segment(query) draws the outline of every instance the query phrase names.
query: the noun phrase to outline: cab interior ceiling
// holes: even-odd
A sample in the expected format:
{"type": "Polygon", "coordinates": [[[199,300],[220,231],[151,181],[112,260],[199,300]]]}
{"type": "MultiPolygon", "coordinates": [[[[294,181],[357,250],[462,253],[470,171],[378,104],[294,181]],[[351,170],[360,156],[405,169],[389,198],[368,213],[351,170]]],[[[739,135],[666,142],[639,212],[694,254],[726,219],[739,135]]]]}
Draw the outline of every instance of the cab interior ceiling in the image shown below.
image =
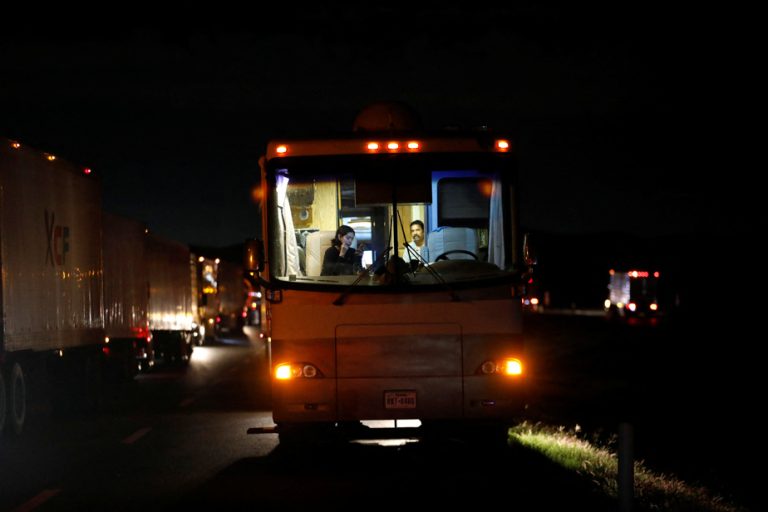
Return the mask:
{"type": "Polygon", "coordinates": [[[269,169],[271,174],[284,172],[288,169],[291,178],[330,176],[337,176],[341,174],[351,174],[359,178],[367,175],[381,180],[385,175],[389,181],[411,181],[419,174],[427,178],[432,171],[471,169],[486,173],[496,173],[500,165],[511,162],[509,154],[441,153],[439,154],[426,154],[400,155],[370,155],[314,156],[280,157],[270,160],[269,169]]]}
{"type": "Polygon", "coordinates": [[[292,186],[309,184],[324,181],[349,181],[354,183],[356,206],[369,206],[390,204],[395,198],[399,204],[432,203],[432,184],[434,172],[471,170],[471,174],[499,175],[495,171],[498,165],[469,165],[463,166],[454,161],[447,162],[444,154],[440,159],[428,158],[405,162],[400,160],[394,165],[389,162],[360,162],[359,157],[333,158],[322,157],[282,159],[275,163],[274,173],[288,176],[292,186]]]}

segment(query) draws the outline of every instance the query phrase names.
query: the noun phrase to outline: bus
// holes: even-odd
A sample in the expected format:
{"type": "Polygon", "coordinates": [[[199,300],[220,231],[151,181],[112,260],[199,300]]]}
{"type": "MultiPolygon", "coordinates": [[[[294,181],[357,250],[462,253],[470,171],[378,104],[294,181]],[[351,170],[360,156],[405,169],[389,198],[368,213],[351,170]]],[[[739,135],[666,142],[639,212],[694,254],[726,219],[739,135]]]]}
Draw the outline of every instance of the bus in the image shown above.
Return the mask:
{"type": "Polygon", "coordinates": [[[410,111],[396,105],[375,106],[358,115],[353,132],[335,136],[270,140],[260,161],[262,238],[248,241],[245,254],[247,273],[263,290],[265,313],[262,329],[270,360],[274,420],[281,442],[341,432],[385,434],[418,436],[436,432],[481,432],[486,439],[506,439],[508,427],[518,421],[525,406],[528,364],[525,358],[521,298],[534,262],[518,226],[516,159],[511,139],[486,130],[430,132],[421,130],[410,111]],[[361,259],[348,275],[323,275],[323,256],[341,225],[352,227],[361,259]],[[424,222],[428,257],[411,266],[402,261],[413,220],[424,222]]]}

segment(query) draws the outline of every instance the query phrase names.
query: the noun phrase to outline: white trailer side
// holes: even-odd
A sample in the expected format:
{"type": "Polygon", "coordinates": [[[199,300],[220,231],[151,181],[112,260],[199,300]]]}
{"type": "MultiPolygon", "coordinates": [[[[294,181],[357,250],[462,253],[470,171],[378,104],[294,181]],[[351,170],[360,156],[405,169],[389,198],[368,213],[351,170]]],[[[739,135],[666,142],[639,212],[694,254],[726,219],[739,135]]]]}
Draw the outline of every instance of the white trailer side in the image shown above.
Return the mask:
{"type": "Polygon", "coordinates": [[[52,378],[69,378],[69,370],[84,375],[92,374],[99,364],[105,334],[102,312],[101,207],[101,188],[99,180],[81,168],[53,156],[0,137],[0,267],[2,271],[0,350],[0,390],[5,396],[0,401],[0,432],[7,425],[19,434],[23,430],[31,391],[45,388],[52,378]]]}
{"type": "Polygon", "coordinates": [[[104,311],[106,335],[109,340],[109,350],[130,356],[124,359],[131,366],[124,368],[124,376],[134,375],[139,369],[151,367],[154,363],[148,316],[149,288],[145,247],[148,230],[143,222],[104,211],[103,253],[104,271],[104,311]]]}

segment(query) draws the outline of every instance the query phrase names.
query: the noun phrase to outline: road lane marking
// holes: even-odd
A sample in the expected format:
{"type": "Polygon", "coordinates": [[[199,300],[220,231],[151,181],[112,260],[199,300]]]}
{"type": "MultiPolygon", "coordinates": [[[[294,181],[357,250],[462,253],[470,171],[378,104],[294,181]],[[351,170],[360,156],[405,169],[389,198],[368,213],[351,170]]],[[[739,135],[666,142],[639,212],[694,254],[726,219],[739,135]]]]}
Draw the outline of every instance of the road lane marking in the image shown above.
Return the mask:
{"type": "Polygon", "coordinates": [[[61,492],[61,489],[46,489],[11,512],[28,512],[33,510],[43,504],[51,498],[61,492]]]}
{"type": "Polygon", "coordinates": [[[121,441],[124,444],[131,444],[133,443],[148,433],[152,429],[149,427],[145,427],[138,430],[132,434],[121,441]]]}

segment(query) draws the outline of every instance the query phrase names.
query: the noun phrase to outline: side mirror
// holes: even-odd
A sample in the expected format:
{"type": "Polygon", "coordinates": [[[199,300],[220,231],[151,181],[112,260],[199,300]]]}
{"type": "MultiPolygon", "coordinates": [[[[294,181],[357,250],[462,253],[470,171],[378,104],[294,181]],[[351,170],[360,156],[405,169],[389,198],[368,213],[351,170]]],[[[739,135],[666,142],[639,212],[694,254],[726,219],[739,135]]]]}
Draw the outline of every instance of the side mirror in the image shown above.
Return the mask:
{"type": "Polygon", "coordinates": [[[265,262],[264,251],[264,245],[262,240],[250,239],[244,243],[244,266],[247,272],[254,272],[259,273],[263,271],[265,262]]]}
{"type": "Polygon", "coordinates": [[[522,250],[524,263],[526,267],[521,276],[522,278],[521,284],[517,291],[524,298],[528,296],[530,291],[529,287],[533,282],[534,267],[537,263],[537,258],[532,235],[526,232],[523,236],[523,243],[522,250]]]}
{"type": "Polygon", "coordinates": [[[532,240],[533,236],[529,233],[525,233],[523,237],[523,258],[526,265],[531,272],[533,266],[537,264],[537,259],[535,247],[532,240]]]}

